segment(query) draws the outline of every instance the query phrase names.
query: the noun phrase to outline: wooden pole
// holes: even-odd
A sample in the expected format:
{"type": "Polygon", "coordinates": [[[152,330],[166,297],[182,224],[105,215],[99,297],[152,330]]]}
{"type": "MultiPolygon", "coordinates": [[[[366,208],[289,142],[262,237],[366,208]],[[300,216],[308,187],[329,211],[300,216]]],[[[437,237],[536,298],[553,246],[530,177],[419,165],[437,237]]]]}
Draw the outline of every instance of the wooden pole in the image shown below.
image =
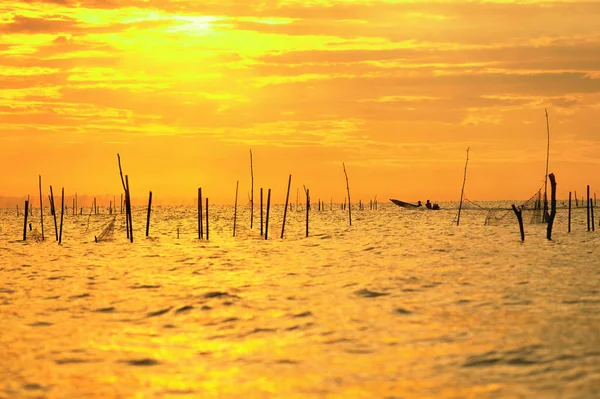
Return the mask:
{"type": "MultiPolygon", "coordinates": [[[[234,213],[233,232],[233,236],[234,238],[236,234],[236,230],[237,210],[238,195],[239,183],[239,179],[236,183],[236,191],[234,207],[234,213]]],[[[251,224],[252,226],[252,221],[251,224]]]]}
{"type": "Polygon", "coordinates": [[[75,200],[73,197],[72,202],[72,215],[75,216],[76,214],[76,207],[75,200]]]}
{"type": "Polygon", "coordinates": [[[52,186],[50,185],[51,208],[52,215],[53,215],[55,231],[56,241],[59,241],[58,229],[56,217],[56,211],[54,199],[52,186]]]}
{"type": "Polygon", "coordinates": [[[42,187],[42,179],[40,174],[39,177],[39,186],[40,206],[40,212],[41,232],[41,238],[43,242],[45,240],[44,233],[43,213],[43,206],[42,187]]]}
{"type": "Polygon", "coordinates": [[[592,199],[590,199],[590,206],[591,220],[591,224],[592,232],[596,231],[595,230],[594,213],[594,204],[592,199]]]}
{"type": "Polygon", "coordinates": [[[146,237],[150,236],[149,235],[150,219],[151,212],[152,198],[152,191],[150,191],[149,194],[149,199],[147,213],[147,218],[146,233],[146,237]]]}
{"type": "MultiPolygon", "coordinates": [[[[131,238],[129,236],[130,229],[129,231],[129,216],[127,210],[127,194],[125,191],[125,197],[124,201],[125,209],[126,230],[126,235],[127,239],[131,238]]],[[[93,207],[93,205],[90,210],[90,215],[91,217],[93,207]]],[[[89,222],[89,216],[88,218],[88,224],[89,222]]]]}
{"type": "Polygon", "coordinates": [[[469,146],[467,149],[466,164],[465,162],[464,175],[463,184],[462,186],[460,200],[457,218],[457,226],[459,226],[462,207],[464,195],[464,191],[467,178],[467,169],[469,158],[469,146]]]}
{"type": "Polygon", "coordinates": [[[570,234],[571,230],[571,205],[572,201],[571,196],[572,198],[572,194],[573,193],[569,192],[568,213],[568,231],[570,234]]]}
{"type": "Polygon", "coordinates": [[[271,189],[268,189],[267,200],[266,211],[265,230],[265,234],[264,236],[266,241],[268,238],[269,217],[270,215],[270,203],[271,193],[271,189]]]}
{"type": "Polygon", "coordinates": [[[348,200],[348,207],[349,221],[349,225],[352,226],[351,207],[351,203],[349,185],[348,178],[344,162],[343,164],[343,168],[346,179],[347,186],[348,200]]]}
{"type": "Polygon", "coordinates": [[[547,234],[547,239],[551,241],[553,223],[556,215],[556,182],[554,174],[550,173],[548,177],[550,181],[551,187],[551,209],[550,214],[548,219],[547,234]]]}
{"type": "Polygon", "coordinates": [[[260,188],[260,234],[262,237],[264,233],[263,228],[264,228],[263,221],[263,188],[260,188]]]}
{"type": "Polygon", "coordinates": [[[202,188],[201,186],[198,190],[198,239],[201,240],[204,238],[204,233],[202,230],[202,188]]]}
{"type": "Polygon", "coordinates": [[[206,239],[208,242],[209,238],[209,200],[207,197],[205,200],[205,205],[206,211],[205,209],[206,215],[206,239]]]}
{"type": "Polygon", "coordinates": [[[123,211],[123,193],[121,193],[120,206],[120,212],[122,215],[123,211]]]}
{"type": "MultiPolygon", "coordinates": [[[[254,201],[254,180],[253,165],[253,161],[252,150],[250,150],[250,159],[251,179],[251,200],[250,198],[251,206],[251,212],[250,229],[254,228],[253,227],[253,221],[254,201]]],[[[237,193],[236,195],[237,198],[237,193]]],[[[237,188],[236,191],[237,192],[237,188]]]]}
{"type": "Polygon", "coordinates": [[[131,199],[129,182],[128,181],[128,175],[125,176],[126,186],[126,212],[129,222],[129,238],[131,243],[133,243],[133,235],[132,218],[131,199]]]}
{"type": "Polygon", "coordinates": [[[79,208],[78,207],[78,195],[79,194],[75,193],[75,201],[76,207],[75,209],[79,208]]]}
{"type": "Polygon", "coordinates": [[[549,119],[547,109],[545,109],[545,113],[547,129],[547,149],[546,168],[546,172],[544,186],[544,202],[543,219],[544,223],[548,221],[548,203],[547,188],[547,184],[549,177],[548,173],[550,144],[550,138],[549,119]]]}
{"type": "Polygon", "coordinates": [[[306,237],[310,236],[309,235],[309,216],[310,204],[310,200],[309,189],[306,189],[306,237]]]}
{"type": "Polygon", "coordinates": [[[281,237],[283,240],[287,213],[289,201],[290,188],[291,186],[292,175],[291,174],[289,175],[286,199],[284,211],[283,220],[282,226],[281,237]]]}
{"type": "Polygon", "coordinates": [[[590,188],[588,184],[587,189],[587,230],[588,232],[591,230],[590,223],[590,188]]]}
{"type": "Polygon", "coordinates": [[[523,224],[522,214],[522,210],[517,208],[513,203],[512,208],[514,212],[517,217],[519,225],[521,237],[522,242],[523,241],[525,240],[525,236],[523,224]]]}
{"type": "Polygon", "coordinates": [[[64,188],[62,188],[61,197],[61,211],[60,228],[59,239],[58,243],[61,244],[62,242],[63,223],[64,211],[64,188]]]}
{"type": "Polygon", "coordinates": [[[29,205],[29,201],[27,200],[25,200],[25,204],[24,221],[23,237],[23,241],[26,241],[27,231],[27,224],[29,205]]]}
{"type": "Polygon", "coordinates": [[[296,211],[298,211],[299,195],[299,188],[297,188],[296,206],[295,207],[296,211]]]}

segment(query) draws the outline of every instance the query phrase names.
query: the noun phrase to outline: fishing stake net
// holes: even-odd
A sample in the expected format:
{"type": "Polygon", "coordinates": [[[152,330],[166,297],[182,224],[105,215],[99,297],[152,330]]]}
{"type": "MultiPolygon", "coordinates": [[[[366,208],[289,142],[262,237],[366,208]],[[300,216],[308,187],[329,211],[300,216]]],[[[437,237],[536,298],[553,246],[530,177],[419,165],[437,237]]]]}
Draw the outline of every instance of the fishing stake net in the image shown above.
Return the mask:
{"type": "Polygon", "coordinates": [[[113,239],[114,234],[114,230],[116,217],[115,217],[106,224],[99,236],[95,237],[97,243],[98,242],[105,241],[109,241],[113,239]]]}

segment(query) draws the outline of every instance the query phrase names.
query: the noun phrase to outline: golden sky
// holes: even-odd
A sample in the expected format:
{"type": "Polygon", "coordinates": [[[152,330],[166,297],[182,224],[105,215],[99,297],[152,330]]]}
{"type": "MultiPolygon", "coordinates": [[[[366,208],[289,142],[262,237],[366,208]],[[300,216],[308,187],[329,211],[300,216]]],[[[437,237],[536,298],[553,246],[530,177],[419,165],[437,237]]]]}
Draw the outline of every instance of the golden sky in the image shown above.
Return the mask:
{"type": "Polygon", "coordinates": [[[530,1],[268,0],[2,0],[0,10],[0,196],[36,194],[38,173],[43,175],[45,185],[64,186],[67,192],[119,195],[121,188],[115,153],[120,153],[135,197],[145,197],[151,188],[158,203],[169,198],[193,198],[200,185],[214,202],[233,202],[237,179],[243,194],[250,190],[249,149],[254,151],[255,187],[272,188],[275,202],[283,202],[289,173],[293,175],[293,190],[306,184],[314,198],[344,200],[345,182],[341,162],[346,162],[353,198],[459,200],[467,146],[471,148],[466,196],[470,199],[526,199],[540,187],[545,174],[546,134],[544,108],[549,108],[551,133],[550,171],[556,173],[560,197],[597,183],[600,170],[600,1],[530,1]]]}

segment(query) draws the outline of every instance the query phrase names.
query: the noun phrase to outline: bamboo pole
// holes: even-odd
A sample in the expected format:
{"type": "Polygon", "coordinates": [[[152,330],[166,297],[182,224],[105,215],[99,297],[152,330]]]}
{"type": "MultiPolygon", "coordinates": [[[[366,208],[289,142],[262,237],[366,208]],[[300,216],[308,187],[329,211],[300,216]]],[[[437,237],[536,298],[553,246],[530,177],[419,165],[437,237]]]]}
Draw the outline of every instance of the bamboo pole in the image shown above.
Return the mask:
{"type": "Polygon", "coordinates": [[[548,177],[550,181],[551,187],[551,209],[550,214],[548,219],[547,234],[547,239],[551,241],[553,223],[556,215],[556,186],[557,186],[554,174],[550,173],[548,177]]]}
{"type": "Polygon", "coordinates": [[[40,206],[40,212],[41,232],[41,238],[43,242],[45,240],[44,233],[43,213],[43,205],[42,186],[42,178],[40,174],[39,177],[39,186],[40,206]]]}
{"type": "Polygon", "coordinates": [[[234,207],[234,212],[233,231],[233,237],[237,236],[236,235],[236,231],[237,211],[238,194],[239,184],[239,179],[236,183],[236,191],[234,207]]]}
{"type": "Polygon", "coordinates": [[[24,220],[23,237],[23,241],[26,241],[27,237],[27,224],[29,205],[29,201],[27,200],[25,200],[25,205],[24,220]]]}
{"type": "Polygon", "coordinates": [[[286,199],[284,211],[283,220],[282,226],[281,237],[283,240],[287,213],[289,201],[290,188],[291,186],[292,175],[291,174],[289,175],[286,199]]]}
{"type": "Polygon", "coordinates": [[[594,204],[592,199],[590,199],[590,206],[591,220],[591,224],[592,232],[596,231],[595,230],[594,213],[594,204]]]}
{"type": "Polygon", "coordinates": [[[571,230],[571,209],[572,201],[571,196],[572,198],[572,194],[573,193],[569,192],[568,213],[568,231],[570,234],[571,230]]]}
{"type": "Polygon", "coordinates": [[[128,175],[125,176],[126,186],[126,212],[128,216],[129,226],[129,238],[131,243],[133,243],[133,235],[132,218],[131,199],[129,182],[128,179],[128,175]]]}
{"type": "Polygon", "coordinates": [[[52,186],[50,184],[51,209],[54,221],[54,222],[56,241],[59,241],[58,229],[56,217],[56,210],[55,203],[54,199],[52,186]]]}
{"type": "Polygon", "coordinates": [[[254,180],[253,165],[253,161],[252,150],[250,150],[250,159],[251,179],[251,200],[250,198],[251,206],[250,230],[251,229],[253,228],[253,222],[254,202],[254,180]]]}
{"type": "Polygon", "coordinates": [[[469,146],[467,149],[466,161],[464,171],[464,176],[463,183],[461,191],[460,201],[457,218],[457,226],[459,226],[462,207],[464,195],[464,191],[467,178],[467,169],[469,158],[469,146]]]}
{"type": "Polygon", "coordinates": [[[352,226],[351,207],[351,203],[349,186],[348,177],[345,166],[344,162],[343,164],[343,168],[346,180],[348,197],[348,207],[349,221],[349,225],[352,226]]]}
{"type": "Polygon", "coordinates": [[[264,235],[266,241],[268,238],[268,231],[269,223],[270,209],[271,189],[268,189],[267,199],[266,212],[265,229],[265,233],[264,235]]]}
{"type": "Polygon", "coordinates": [[[547,184],[549,177],[548,173],[549,169],[549,160],[550,142],[550,138],[549,119],[547,109],[545,109],[545,113],[547,129],[547,151],[546,166],[546,170],[544,186],[544,202],[543,219],[544,223],[548,221],[548,203],[547,188],[547,184]]]}
{"type": "Polygon", "coordinates": [[[61,212],[60,227],[59,240],[58,239],[59,246],[62,242],[63,222],[64,214],[64,188],[62,188],[61,197],[61,212]]]}
{"type": "Polygon", "coordinates": [[[206,239],[208,242],[209,238],[209,201],[208,196],[205,200],[205,204],[206,220],[206,239]]]}
{"type": "Polygon", "coordinates": [[[306,189],[306,237],[310,236],[309,235],[309,216],[310,204],[310,200],[309,189],[306,189]]]}
{"type": "Polygon", "coordinates": [[[588,184],[587,186],[587,199],[586,203],[587,209],[587,229],[588,233],[591,229],[590,222],[590,188],[588,184]]]}
{"type": "Polygon", "coordinates": [[[519,225],[520,230],[521,240],[523,241],[525,240],[525,236],[523,224],[522,214],[522,210],[517,208],[513,203],[512,208],[514,212],[517,217],[519,225]]]}
{"type": "Polygon", "coordinates": [[[151,190],[149,193],[149,199],[147,213],[147,218],[146,233],[146,237],[149,237],[150,217],[151,215],[152,197],[153,195],[151,190]]]}
{"type": "Polygon", "coordinates": [[[123,212],[123,193],[121,193],[120,206],[120,214],[124,213],[123,212]]]}
{"type": "Polygon", "coordinates": [[[204,238],[203,231],[203,225],[202,196],[202,188],[198,188],[198,239],[202,239],[204,238]]]}
{"type": "Polygon", "coordinates": [[[262,237],[264,233],[263,228],[264,228],[263,221],[263,188],[260,188],[260,234],[262,237]]]}

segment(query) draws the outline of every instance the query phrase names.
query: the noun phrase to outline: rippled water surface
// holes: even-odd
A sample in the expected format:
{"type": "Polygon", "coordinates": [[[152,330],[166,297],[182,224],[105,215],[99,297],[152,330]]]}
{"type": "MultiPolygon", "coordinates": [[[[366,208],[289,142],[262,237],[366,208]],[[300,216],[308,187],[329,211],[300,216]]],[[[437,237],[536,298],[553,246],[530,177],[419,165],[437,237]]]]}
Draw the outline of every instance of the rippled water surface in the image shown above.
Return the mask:
{"type": "Polygon", "coordinates": [[[311,211],[309,238],[305,238],[304,212],[289,212],[285,238],[281,240],[282,207],[273,210],[268,242],[260,236],[258,211],[253,231],[249,227],[249,210],[239,211],[237,238],[232,238],[232,207],[215,207],[211,212],[209,242],[198,240],[196,212],[190,207],[155,208],[149,238],[145,238],[145,209],[134,210],[134,244],[127,242],[122,215],[117,215],[113,240],[93,241],[113,217],[105,214],[90,216],[65,216],[62,246],[55,243],[53,222],[45,215],[45,242],[37,242],[39,211],[35,214],[29,241],[22,242],[23,218],[13,210],[0,210],[0,398],[128,398],[132,397],[279,398],[598,398],[600,390],[600,261],[598,232],[587,232],[582,208],[575,211],[572,233],[567,233],[566,210],[558,210],[552,242],[545,239],[545,225],[526,225],[526,241],[521,243],[515,215],[511,213],[496,226],[484,226],[485,211],[464,210],[459,228],[455,224],[456,209],[436,211],[408,211],[387,203],[376,211],[354,211],[352,227],[341,210],[311,211]]]}

